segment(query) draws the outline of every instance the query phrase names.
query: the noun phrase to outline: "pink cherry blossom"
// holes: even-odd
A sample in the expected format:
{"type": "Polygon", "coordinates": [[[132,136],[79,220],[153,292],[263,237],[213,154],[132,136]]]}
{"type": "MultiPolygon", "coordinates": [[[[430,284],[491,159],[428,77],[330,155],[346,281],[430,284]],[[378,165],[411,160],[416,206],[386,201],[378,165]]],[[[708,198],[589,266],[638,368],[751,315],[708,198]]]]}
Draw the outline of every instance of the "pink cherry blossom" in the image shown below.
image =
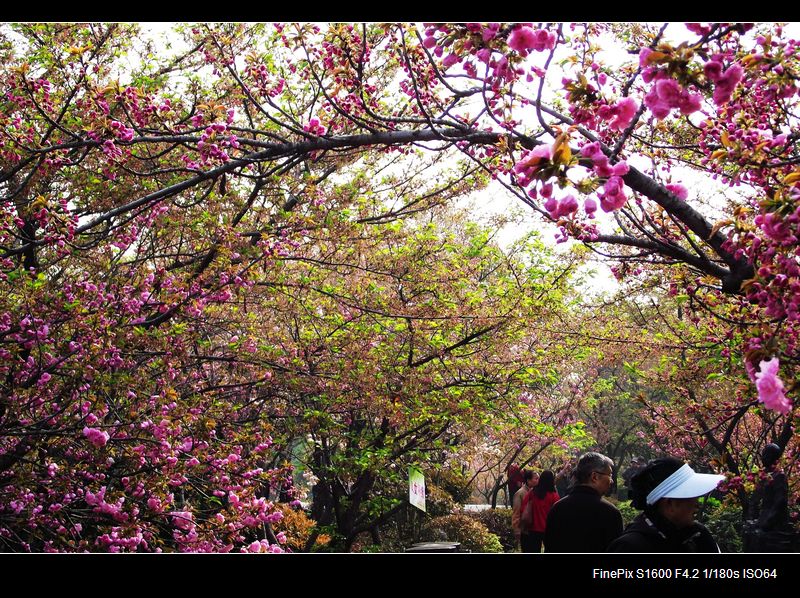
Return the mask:
{"type": "Polygon", "coordinates": [[[683,185],[675,183],[671,183],[664,186],[671,192],[671,193],[677,197],[682,200],[686,200],[688,196],[688,190],[683,185]]]}
{"type": "Polygon", "coordinates": [[[629,172],[630,168],[626,161],[619,161],[611,168],[613,175],[621,177],[629,172]]]}
{"type": "Polygon", "coordinates": [[[617,102],[613,109],[614,119],[609,123],[609,127],[613,130],[622,131],[628,127],[636,113],[638,109],[638,105],[634,99],[629,97],[624,97],[617,102]]]}
{"type": "Polygon", "coordinates": [[[704,66],[704,73],[708,79],[714,82],[718,80],[722,75],[722,64],[717,61],[713,60],[708,62],[704,66]]]}
{"type": "Polygon", "coordinates": [[[487,42],[495,38],[500,28],[500,23],[489,23],[481,32],[483,42],[487,42]]]}
{"type": "Polygon", "coordinates": [[[536,43],[536,37],[533,30],[529,27],[520,27],[513,30],[508,39],[508,46],[518,52],[526,51],[533,48],[536,43]]]}
{"type": "Polygon", "coordinates": [[[312,117],[307,125],[304,126],[304,130],[314,135],[320,136],[326,134],[326,129],[320,122],[318,118],[312,117]]]}
{"type": "Polygon", "coordinates": [[[713,95],[714,103],[719,106],[726,103],[730,100],[737,85],[742,78],[744,73],[743,68],[738,64],[733,64],[720,76],[715,80],[716,86],[713,95]]]}
{"type": "Polygon", "coordinates": [[[683,90],[678,100],[677,107],[682,115],[689,115],[701,109],[702,97],[698,94],[689,93],[687,90],[683,90]]]}
{"type": "Polygon", "coordinates": [[[571,214],[577,211],[579,207],[577,201],[573,195],[569,194],[563,198],[560,203],[560,210],[562,215],[566,215],[571,214]]]}
{"type": "Polygon", "coordinates": [[[542,29],[534,30],[527,26],[522,26],[512,31],[508,39],[508,46],[520,53],[527,53],[529,50],[542,51],[546,49],[552,49],[555,45],[556,38],[554,34],[542,29]]]}
{"type": "Polygon", "coordinates": [[[108,433],[94,428],[84,427],[83,430],[83,435],[88,439],[90,443],[99,448],[106,445],[110,437],[108,433]]]}
{"type": "Polygon", "coordinates": [[[773,358],[769,360],[762,360],[759,365],[759,371],[755,374],[756,380],[756,387],[758,391],[759,399],[767,408],[783,414],[788,414],[792,408],[792,403],[785,395],[784,385],[778,376],[779,364],[778,358],[773,358]]]}
{"type": "Polygon", "coordinates": [[[671,107],[676,106],[680,99],[681,88],[676,80],[669,78],[659,79],[655,84],[655,88],[659,99],[671,107]]]}
{"type": "Polygon", "coordinates": [[[789,222],[785,221],[777,214],[773,212],[769,212],[765,214],[760,214],[755,217],[754,221],[768,237],[778,242],[785,244],[791,243],[796,240],[795,236],[791,234],[789,222]]]}
{"type": "Polygon", "coordinates": [[[699,35],[703,35],[707,34],[711,30],[709,26],[702,25],[699,23],[685,23],[686,29],[690,31],[699,35]]]}
{"type": "Polygon", "coordinates": [[[190,530],[194,528],[195,524],[193,518],[193,513],[190,511],[178,511],[170,513],[174,525],[181,530],[190,530]]]}
{"type": "Polygon", "coordinates": [[[688,115],[700,110],[702,98],[699,94],[692,93],[681,87],[677,81],[668,77],[660,71],[655,83],[644,99],[645,104],[657,119],[662,119],[669,115],[673,108],[678,108],[681,114],[688,115]]]}
{"type": "Polygon", "coordinates": [[[625,205],[627,198],[624,192],[624,184],[621,178],[613,175],[604,185],[604,193],[600,194],[600,206],[603,211],[607,212],[611,212],[619,209],[625,205]]]}
{"type": "Polygon", "coordinates": [[[608,157],[603,155],[598,158],[594,160],[593,168],[595,173],[600,177],[607,178],[614,174],[613,168],[610,164],[608,157]]]}
{"type": "Polygon", "coordinates": [[[526,187],[532,180],[545,163],[552,159],[552,147],[548,144],[542,144],[527,152],[523,155],[519,162],[515,164],[512,170],[517,176],[519,184],[526,187]]]}
{"type": "Polygon", "coordinates": [[[443,68],[447,69],[452,66],[458,62],[459,58],[456,54],[451,53],[446,56],[442,62],[443,68]]]}
{"type": "Polygon", "coordinates": [[[593,160],[593,161],[604,156],[599,142],[591,142],[583,145],[580,150],[581,155],[593,160]]]}

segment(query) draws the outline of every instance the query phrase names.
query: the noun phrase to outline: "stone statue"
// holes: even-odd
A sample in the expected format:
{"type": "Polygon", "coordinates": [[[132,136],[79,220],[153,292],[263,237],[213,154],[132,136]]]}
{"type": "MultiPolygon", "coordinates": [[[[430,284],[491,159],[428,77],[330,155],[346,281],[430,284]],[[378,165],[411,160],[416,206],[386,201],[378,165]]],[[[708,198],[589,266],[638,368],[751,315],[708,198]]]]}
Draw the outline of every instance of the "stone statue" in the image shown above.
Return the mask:
{"type": "Polygon", "coordinates": [[[797,540],[796,534],[789,523],[788,508],[788,482],[786,474],[779,470],[776,466],[783,450],[779,445],[770,442],[761,453],[762,466],[768,476],[758,484],[750,500],[744,531],[744,552],[792,552],[797,540]]]}

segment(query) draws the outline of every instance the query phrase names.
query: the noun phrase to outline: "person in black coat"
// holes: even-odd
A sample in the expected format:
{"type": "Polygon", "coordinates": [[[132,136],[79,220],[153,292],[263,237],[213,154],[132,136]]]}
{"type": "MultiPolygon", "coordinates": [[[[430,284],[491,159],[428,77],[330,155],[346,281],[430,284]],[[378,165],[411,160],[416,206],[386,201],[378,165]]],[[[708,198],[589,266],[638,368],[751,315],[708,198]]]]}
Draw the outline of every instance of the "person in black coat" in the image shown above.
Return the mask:
{"type": "Polygon", "coordinates": [[[603,552],[611,541],[623,531],[622,516],[616,507],[602,498],[608,493],[613,483],[613,461],[606,456],[595,452],[588,452],[581,457],[572,475],[576,482],[569,494],[555,503],[548,513],[545,530],[544,545],[544,552],[573,553],[581,553],[603,552]]]}
{"type": "Polygon", "coordinates": [[[632,507],[643,510],[626,528],[622,535],[612,542],[608,548],[609,552],[651,553],[720,552],[716,542],[706,527],[693,519],[699,508],[698,498],[712,491],[725,477],[721,475],[696,473],[689,465],[678,459],[668,457],[650,461],[647,466],[631,478],[632,507]]]}

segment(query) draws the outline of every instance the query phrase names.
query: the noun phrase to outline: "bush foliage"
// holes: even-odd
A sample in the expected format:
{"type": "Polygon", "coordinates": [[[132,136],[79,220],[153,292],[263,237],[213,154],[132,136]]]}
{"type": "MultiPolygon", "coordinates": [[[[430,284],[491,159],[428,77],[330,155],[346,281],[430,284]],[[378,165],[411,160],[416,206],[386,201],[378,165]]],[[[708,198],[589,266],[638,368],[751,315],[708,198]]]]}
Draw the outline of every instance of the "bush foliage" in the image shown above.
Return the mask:
{"type": "Polygon", "coordinates": [[[513,532],[511,522],[512,513],[511,509],[502,508],[500,509],[491,509],[475,512],[470,512],[466,514],[486,527],[492,534],[496,535],[505,552],[512,552],[516,547],[516,539],[513,532]]]}
{"type": "Polygon", "coordinates": [[[422,541],[443,541],[460,542],[462,551],[479,552],[503,552],[503,547],[497,535],[489,531],[485,525],[466,514],[452,514],[447,516],[435,517],[423,527],[421,537],[422,541]]]}

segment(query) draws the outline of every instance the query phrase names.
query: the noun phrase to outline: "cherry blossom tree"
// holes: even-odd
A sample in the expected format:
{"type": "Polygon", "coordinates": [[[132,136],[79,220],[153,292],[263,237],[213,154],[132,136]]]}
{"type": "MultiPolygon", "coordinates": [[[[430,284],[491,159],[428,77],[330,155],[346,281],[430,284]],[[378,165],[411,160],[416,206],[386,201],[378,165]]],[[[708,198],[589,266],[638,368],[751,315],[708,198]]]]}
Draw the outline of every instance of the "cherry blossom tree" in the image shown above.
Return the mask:
{"type": "MultiPolygon", "coordinates": [[[[238,140],[237,117],[246,127],[264,127],[265,139],[274,138],[271,118],[255,112],[255,98],[242,96],[241,84],[234,72],[227,91],[219,78],[224,71],[190,75],[216,61],[204,42],[166,65],[146,63],[124,72],[121,60],[136,39],[134,26],[16,25],[6,31],[9,89],[3,155],[3,523],[0,535],[11,550],[281,551],[282,537],[271,529],[282,514],[274,502],[292,499],[292,469],[287,460],[293,442],[309,435],[316,448],[309,464],[332,500],[316,496],[321,524],[336,509],[336,526],[345,546],[382,516],[369,501],[380,474],[405,462],[427,462],[426,451],[447,446],[500,396],[514,394],[520,361],[528,357],[493,349],[501,341],[509,345],[557,303],[571,266],[538,266],[536,252],[526,249],[525,259],[507,257],[491,242],[491,232],[465,222],[448,234],[426,221],[440,205],[466,191],[480,188],[489,177],[468,163],[442,166],[442,153],[406,159],[404,153],[351,151],[327,158],[315,149],[320,121],[296,132],[313,146],[288,148],[256,159],[235,157],[250,144],[261,152],[261,129],[251,128],[250,141],[238,140]],[[184,87],[170,88],[167,76],[179,65],[184,87]],[[131,78],[128,85],[111,78],[113,72],[131,78]]],[[[289,115],[304,77],[280,99],[289,115]]]]}

